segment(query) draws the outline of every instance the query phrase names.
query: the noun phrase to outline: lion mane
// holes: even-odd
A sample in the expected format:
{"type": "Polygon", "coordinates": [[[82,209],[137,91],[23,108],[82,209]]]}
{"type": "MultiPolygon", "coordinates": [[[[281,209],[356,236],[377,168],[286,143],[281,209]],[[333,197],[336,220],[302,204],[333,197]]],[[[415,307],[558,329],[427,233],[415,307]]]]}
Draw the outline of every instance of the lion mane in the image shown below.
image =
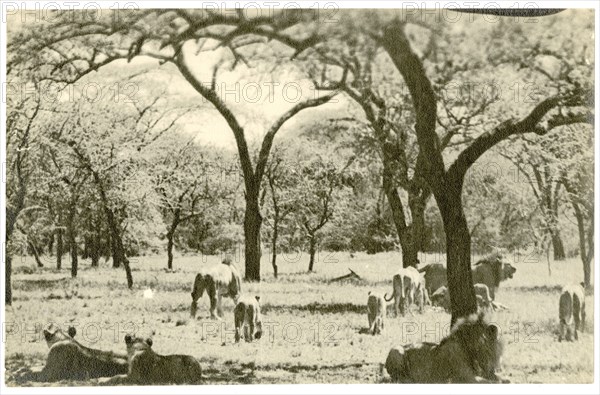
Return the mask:
{"type": "Polygon", "coordinates": [[[498,337],[498,328],[485,322],[482,314],[474,314],[468,317],[458,320],[447,337],[439,343],[419,343],[395,347],[391,349],[385,362],[385,366],[393,381],[404,383],[466,383],[507,382],[496,376],[496,370],[499,365],[503,345],[498,337]]]}

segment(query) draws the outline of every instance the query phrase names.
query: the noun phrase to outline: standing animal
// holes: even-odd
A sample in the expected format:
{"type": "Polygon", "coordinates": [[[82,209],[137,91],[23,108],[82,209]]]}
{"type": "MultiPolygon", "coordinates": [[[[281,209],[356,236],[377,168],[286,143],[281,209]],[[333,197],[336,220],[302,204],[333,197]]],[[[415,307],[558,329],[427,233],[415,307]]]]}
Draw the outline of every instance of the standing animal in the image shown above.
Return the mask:
{"type": "Polygon", "coordinates": [[[69,327],[68,333],[64,333],[57,325],[50,324],[42,331],[49,349],[46,365],[40,373],[38,379],[42,381],[75,380],[85,380],[91,378],[108,377],[126,373],[128,368],[126,355],[89,348],[82,345],[74,339],[76,332],[75,327],[69,327]]]}
{"type": "Polygon", "coordinates": [[[487,285],[479,283],[475,283],[474,286],[478,307],[480,309],[495,309],[495,307],[490,294],[490,291],[487,285]]]}
{"type": "Polygon", "coordinates": [[[507,279],[512,279],[516,272],[516,268],[509,264],[502,261],[502,256],[499,254],[493,254],[488,257],[477,262],[472,269],[472,277],[474,285],[478,283],[487,285],[491,299],[495,301],[495,294],[501,282],[507,279]]]}
{"type": "Polygon", "coordinates": [[[583,327],[585,322],[585,292],[583,286],[578,284],[571,285],[568,285],[563,288],[559,301],[559,320],[560,326],[559,343],[564,338],[568,341],[578,340],[578,336],[577,331],[583,331],[583,327]]]}
{"type": "Polygon", "coordinates": [[[425,281],[426,289],[431,297],[440,287],[447,286],[447,279],[446,268],[442,264],[438,263],[433,263],[435,264],[430,264],[418,270],[421,273],[423,273],[425,281]]]}
{"type": "Polygon", "coordinates": [[[203,296],[205,290],[208,295],[210,302],[210,315],[212,319],[219,319],[223,316],[222,305],[222,296],[231,297],[236,303],[241,291],[241,276],[235,267],[226,259],[222,264],[201,269],[201,271],[196,275],[192,290],[191,318],[195,318],[197,310],[197,300],[203,296]]]}
{"type": "Polygon", "coordinates": [[[384,318],[386,315],[386,304],[382,295],[378,293],[369,292],[368,297],[367,306],[368,314],[369,332],[373,335],[380,334],[384,327],[384,318]]]}
{"type": "Polygon", "coordinates": [[[474,314],[466,318],[459,319],[452,329],[449,335],[439,343],[419,343],[391,348],[384,366],[394,382],[405,383],[488,383],[509,382],[500,378],[496,373],[503,349],[501,341],[498,336],[498,327],[492,324],[487,324],[483,318],[483,314],[474,314]]]}
{"type": "Polygon", "coordinates": [[[388,299],[387,294],[384,295],[385,301],[390,301],[394,298],[394,307],[396,316],[400,315],[404,316],[406,310],[413,302],[415,298],[415,292],[417,285],[421,282],[419,273],[415,267],[407,267],[399,270],[393,277],[393,293],[388,299]]]}
{"type": "MultiPolygon", "coordinates": [[[[516,268],[509,264],[502,261],[502,255],[495,253],[475,263],[472,267],[472,279],[474,284],[478,283],[487,285],[492,300],[495,300],[495,294],[499,286],[501,281],[512,278],[516,272],[516,268]]],[[[443,286],[447,286],[447,277],[446,268],[441,264],[438,263],[434,264],[430,264],[420,269],[419,272],[424,274],[427,289],[430,295],[443,286]]]]}
{"type": "Polygon", "coordinates": [[[239,342],[243,332],[243,336],[246,341],[250,342],[254,339],[260,339],[262,335],[262,323],[260,307],[259,303],[260,297],[258,296],[253,297],[248,295],[241,295],[234,309],[235,339],[235,343],[239,342]]]}
{"type": "Polygon", "coordinates": [[[419,282],[415,289],[415,302],[419,308],[419,312],[423,314],[424,307],[427,305],[431,305],[431,301],[429,297],[429,293],[426,287],[424,276],[421,274],[419,274],[419,282]]]}

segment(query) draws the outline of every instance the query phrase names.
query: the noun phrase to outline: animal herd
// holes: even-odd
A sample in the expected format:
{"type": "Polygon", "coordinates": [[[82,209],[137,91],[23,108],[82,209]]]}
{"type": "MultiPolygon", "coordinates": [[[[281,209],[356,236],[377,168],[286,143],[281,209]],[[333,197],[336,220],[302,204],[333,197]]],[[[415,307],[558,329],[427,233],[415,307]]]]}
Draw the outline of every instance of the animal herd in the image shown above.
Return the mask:
{"type": "MultiPolygon", "coordinates": [[[[485,309],[506,308],[494,300],[501,281],[512,278],[517,270],[496,255],[475,263],[472,271],[480,312],[471,316],[458,320],[451,329],[450,334],[439,343],[419,343],[397,346],[391,349],[384,365],[393,382],[432,383],[465,382],[507,382],[496,374],[502,351],[502,344],[498,337],[499,328],[484,321],[485,309]]],[[[76,331],[71,327],[66,333],[52,324],[43,331],[49,350],[46,364],[37,378],[42,381],[53,381],[69,379],[80,380],[103,377],[101,383],[109,385],[122,384],[196,384],[202,381],[202,368],[194,357],[186,355],[159,355],[152,350],[153,340],[140,338],[129,334],[125,336],[126,355],[93,349],[83,345],[75,339],[76,331]]],[[[392,300],[396,316],[404,315],[414,303],[421,313],[428,303],[450,310],[445,267],[438,264],[430,264],[418,270],[412,267],[400,269],[392,278],[392,293],[389,297],[377,292],[369,292],[367,303],[368,332],[375,335],[383,333],[387,302],[392,300]]],[[[206,291],[209,297],[211,318],[222,319],[221,299],[229,296],[235,303],[234,311],[235,341],[243,339],[248,342],[262,338],[262,324],[259,297],[242,293],[240,275],[229,259],[224,259],[223,264],[201,270],[194,279],[190,315],[195,318],[199,300],[206,291]]],[[[559,300],[560,340],[576,341],[585,321],[585,292],[581,285],[564,287],[559,300]]]]}

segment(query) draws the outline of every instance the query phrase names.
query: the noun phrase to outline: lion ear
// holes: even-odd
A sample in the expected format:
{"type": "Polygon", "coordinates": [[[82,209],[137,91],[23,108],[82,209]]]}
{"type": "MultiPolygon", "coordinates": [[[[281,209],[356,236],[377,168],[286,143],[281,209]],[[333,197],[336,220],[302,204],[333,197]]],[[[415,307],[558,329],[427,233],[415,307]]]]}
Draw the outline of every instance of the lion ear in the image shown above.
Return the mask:
{"type": "Polygon", "coordinates": [[[153,344],[153,342],[151,338],[147,338],[146,341],[147,345],[151,347],[153,344]]]}
{"type": "Polygon", "coordinates": [[[124,339],[126,344],[130,344],[132,342],[132,338],[131,335],[127,334],[124,339]]]}
{"type": "Polygon", "coordinates": [[[68,329],[68,335],[72,338],[74,338],[77,332],[75,327],[71,326],[68,329]]]}
{"type": "Polygon", "coordinates": [[[499,331],[499,327],[494,324],[490,324],[487,328],[487,332],[488,336],[492,339],[497,339],[499,331]]]}
{"type": "Polygon", "coordinates": [[[260,296],[255,296],[256,301],[259,302],[260,300],[260,296]]]}

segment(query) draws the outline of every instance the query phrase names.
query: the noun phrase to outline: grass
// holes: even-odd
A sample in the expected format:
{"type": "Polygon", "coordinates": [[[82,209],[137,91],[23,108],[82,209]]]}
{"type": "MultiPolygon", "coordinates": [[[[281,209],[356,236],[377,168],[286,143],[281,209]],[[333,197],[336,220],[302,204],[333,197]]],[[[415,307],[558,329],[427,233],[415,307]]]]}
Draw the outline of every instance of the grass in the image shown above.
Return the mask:
{"type": "MultiPolygon", "coordinates": [[[[208,297],[202,299],[196,321],[189,319],[190,292],[194,274],[201,265],[219,263],[219,257],[177,257],[174,271],[165,271],[166,257],[144,257],[133,260],[134,290],[127,289],[123,269],[112,269],[106,265],[93,269],[87,261],[80,262],[79,278],[72,280],[68,268],[58,271],[50,268],[34,269],[34,262],[28,258],[15,260],[13,306],[6,310],[7,332],[6,348],[7,386],[48,385],[21,380],[22,372],[44,365],[47,349],[39,329],[49,322],[77,325],[79,341],[96,348],[124,352],[123,334],[133,331],[153,338],[155,351],[162,354],[182,353],[194,355],[202,362],[206,383],[384,383],[390,381],[381,367],[392,345],[423,340],[438,341],[445,335],[450,316],[431,307],[421,314],[396,319],[389,308],[383,334],[377,337],[358,333],[367,326],[366,301],[369,290],[391,292],[391,277],[399,266],[399,254],[389,253],[374,255],[338,253],[322,254],[316,264],[316,273],[306,273],[308,258],[301,255],[300,260],[279,256],[280,279],[274,280],[267,256],[263,258],[263,282],[243,285],[244,291],[260,295],[265,333],[262,339],[253,343],[233,344],[233,301],[224,298],[225,317],[222,322],[208,320],[208,297]],[[348,267],[360,275],[360,280],[330,283],[331,279],[348,273],[348,267]],[[154,291],[152,299],[142,298],[148,287],[154,291]]],[[[581,263],[576,259],[553,263],[550,277],[546,262],[520,262],[516,259],[508,259],[518,269],[514,279],[502,283],[496,299],[511,309],[494,313],[489,318],[501,328],[505,345],[502,374],[515,383],[588,383],[593,381],[593,296],[587,298],[587,324],[577,343],[557,342],[557,306],[561,285],[581,281],[581,263]]],[[[440,256],[426,255],[421,258],[422,264],[444,260],[440,256]]],[[[57,383],[63,385],[94,385],[96,381],[57,383]]]]}

